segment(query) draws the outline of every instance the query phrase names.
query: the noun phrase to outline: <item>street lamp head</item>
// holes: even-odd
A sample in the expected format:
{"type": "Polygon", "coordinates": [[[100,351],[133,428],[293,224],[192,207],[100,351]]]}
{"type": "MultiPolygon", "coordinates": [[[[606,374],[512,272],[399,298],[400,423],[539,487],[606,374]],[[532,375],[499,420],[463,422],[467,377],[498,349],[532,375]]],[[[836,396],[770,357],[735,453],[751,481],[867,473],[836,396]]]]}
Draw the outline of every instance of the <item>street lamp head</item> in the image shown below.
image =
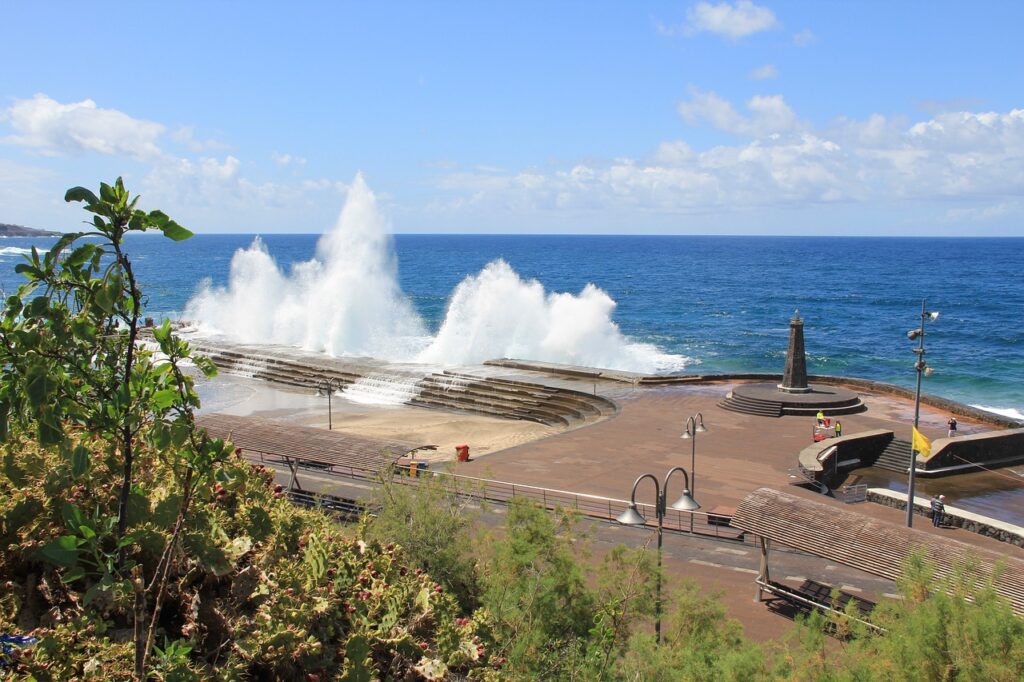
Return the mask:
{"type": "Polygon", "coordinates": [[[320,397],[322,397],[325,395],[323,391],[322,385],[318,385],[316,389],[316,395],[320,397]]]}
{"type": "Polygon", "coordinates": [[[680,511],[694,511],[700,509],[700,506],[692,497],[689,489],[684,489],[683,493],[677,501],[670,505],[672,509],[680,511]]]}
{"type": "Polygon", "coordinates": [[[688,439],[692,438],[689,428],[688,424],[687,427],[684,431],[680,437],[682,439],[688,439]]]}
{"type": "Polygon", "coordinates": [[[936,311],[933,311],[926,314],[931,321],[934,321],[938,319],[940,314],[940,313],[936,311]]]}
{"type": "Polygon", "coordinates": [[[931,366],[926,366],[923,371],[925,376],[930,376],[934,374],[934,370],[931,366]]]}
{"type": "Polygon", "coordinates": [[[707,430],[703,424],[702,420],[697,426],[695,430],[696,430],[697,433],[703,433],[707,432],[707,430]]]}
{"type": "Polygon", "coordinates": [[[638,511],[635,503],[630,503],[629,507],[621,514],[616,519],[617,522],[624,525],[646,525],[646,519],[638,511]]]}
{"type": "Polygon", "coordinates": [[[917,340],[924,333],[922,329],[918,328],[918,329],[911,330],[907,332],[907,338],[912,341],[917,340]]]}

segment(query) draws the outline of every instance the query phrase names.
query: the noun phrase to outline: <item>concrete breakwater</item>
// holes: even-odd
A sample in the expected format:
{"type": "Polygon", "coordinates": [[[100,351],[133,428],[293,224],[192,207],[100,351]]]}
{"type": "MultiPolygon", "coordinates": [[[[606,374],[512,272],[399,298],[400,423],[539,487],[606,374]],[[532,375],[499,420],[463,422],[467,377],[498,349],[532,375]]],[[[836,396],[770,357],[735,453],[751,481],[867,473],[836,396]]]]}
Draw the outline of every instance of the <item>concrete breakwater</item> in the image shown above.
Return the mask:
{"type": "MultiPolygon", "coordinates": [[[[946,504],[943,525],[956,527],[1024,548],[1024,528],[1019,526],[951,506],[946,504]]],[[[901,510],[906,510],[907,500],[906,493],[880,488],[868,488],[866,500],[901,510]]],[[[930,499],[915,495],[914,502],[915,514],[927,517],[931,516],[930,499]]]]}

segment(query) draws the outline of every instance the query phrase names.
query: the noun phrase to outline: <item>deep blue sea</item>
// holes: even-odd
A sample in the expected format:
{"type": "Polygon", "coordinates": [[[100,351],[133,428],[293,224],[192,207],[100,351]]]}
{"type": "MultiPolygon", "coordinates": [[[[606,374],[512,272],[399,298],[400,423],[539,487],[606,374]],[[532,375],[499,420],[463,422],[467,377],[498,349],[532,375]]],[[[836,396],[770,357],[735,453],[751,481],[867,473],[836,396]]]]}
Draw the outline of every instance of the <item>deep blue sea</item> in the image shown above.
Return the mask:
{"type": "MultiPolygon", "coordinates": [[[[788,321],[797,308],[804,319],[809,372],[873,378],[913,388],[915,379],[913,345],[905,333],[919,324],[922,299],[941,316],[927,327],[927,360],[935,374],[925,379],[925,392],[1018,415],[1024,411],[1024,239],[652,236],[396,235],[393,240],[401,289],[433,333],[441,323],[454,287],[498,257],[508,262],[521,277],[538,279],[548,292],[579,292],[589,282],[606,291],[617,304],[612,319],[631,340],[653,344],[665,352],[693,359],[686,371],[728,371],[781,372],[787,343],[788,321]]],[[[203,277],[220,286],[226,282],[233,252],[252,243],[253,235],[199,235],[178,245],[155,234],[131,237],[128,247],[147,298],[149,315],[177,317],[203,277]]],[[[267,250],[282,269],[312,257],[319,235],[264,235],[267,250]]],[[[0,238],[0,285],[10,295],[20,282],[12,269],[28,246],[48,247],[52,239],[0,238]]]]}

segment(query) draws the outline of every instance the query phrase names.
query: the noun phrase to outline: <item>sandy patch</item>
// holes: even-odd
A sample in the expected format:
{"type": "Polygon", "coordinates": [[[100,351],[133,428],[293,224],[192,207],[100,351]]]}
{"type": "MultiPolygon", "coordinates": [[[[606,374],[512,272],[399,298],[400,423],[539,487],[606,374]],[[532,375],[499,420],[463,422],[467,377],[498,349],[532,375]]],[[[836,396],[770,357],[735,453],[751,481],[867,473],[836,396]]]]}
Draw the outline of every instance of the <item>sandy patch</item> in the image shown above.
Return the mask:
{"type": "MultiPolygon", "coordinates": [[[[416,457],[433,462],[453,461],[456,455],[455,445],[469,444],[471,457],[475,458],[557,434],[566,429],[527,421],[503,419],[467,414],[457,414],[412,407],[401,407],[356,413],[334,413],[333,430],[367,437],[399,440],[418,444],[439,446],[436,451],[420,451],[416,457]]],[[[309,425],[327,428],[323,418],[315,418],[305,422],[309,425]]]]}

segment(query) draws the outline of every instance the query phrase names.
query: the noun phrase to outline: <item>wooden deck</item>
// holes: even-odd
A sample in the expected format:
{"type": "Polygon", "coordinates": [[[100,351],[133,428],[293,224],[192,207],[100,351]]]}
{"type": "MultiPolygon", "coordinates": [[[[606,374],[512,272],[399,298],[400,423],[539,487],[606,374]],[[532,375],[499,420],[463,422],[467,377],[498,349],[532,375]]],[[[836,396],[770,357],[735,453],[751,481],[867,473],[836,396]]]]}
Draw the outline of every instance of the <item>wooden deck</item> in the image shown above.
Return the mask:
{"type": "MultiPolygon", "coordinates": [[[[732,520],[733,526],[768,540],[895,581],[901,575],[904,562],[912,552],[919,551],[935,566],[935,576],[938,581],[952,577],[958,566],[974,564],[979,582],[990,580],[995,591],[1007,599],[1016,613],[1024,615],[1024,561],[952,539],[870,518],[861,514],[766,488],[761,488],[748,495],[739,506],[732,520]]],[[[762,574],[759,578],[767,582],[769,576],[762,574]]]]}

